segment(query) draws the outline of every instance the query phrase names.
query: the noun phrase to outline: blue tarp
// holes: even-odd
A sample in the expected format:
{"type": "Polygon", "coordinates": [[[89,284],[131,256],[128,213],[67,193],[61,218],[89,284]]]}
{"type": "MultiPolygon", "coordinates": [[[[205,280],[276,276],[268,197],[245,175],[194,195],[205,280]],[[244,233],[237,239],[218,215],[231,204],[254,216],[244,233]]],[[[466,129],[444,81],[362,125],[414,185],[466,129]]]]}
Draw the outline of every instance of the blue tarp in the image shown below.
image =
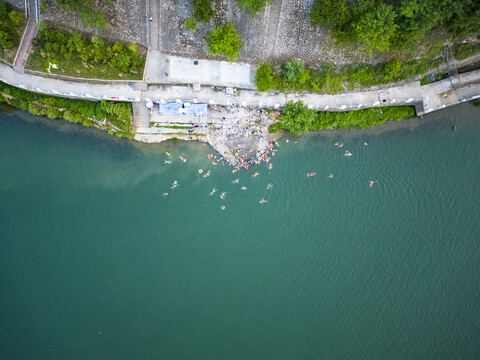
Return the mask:
{"type": "Polygon", "coordinates": [[[187,105],[186,104],[170,103],[165,104],[160,104],[159,109],[159,113],[165,115],[182,115],[199,116],[208,114],[208,104],[197,104],[195,103],[187,105]]]}

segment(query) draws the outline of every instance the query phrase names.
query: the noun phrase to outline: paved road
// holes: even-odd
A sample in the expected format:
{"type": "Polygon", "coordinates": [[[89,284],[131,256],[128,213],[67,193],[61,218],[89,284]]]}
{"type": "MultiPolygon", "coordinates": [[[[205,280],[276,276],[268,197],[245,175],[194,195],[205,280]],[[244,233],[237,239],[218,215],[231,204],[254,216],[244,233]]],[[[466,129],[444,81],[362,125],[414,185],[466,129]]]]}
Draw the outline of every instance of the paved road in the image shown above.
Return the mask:
{"type": "MultiPolygon", "coordinates": [[[[251,90],[241,90],[237,92],[237,96],[227,96],[224,91],[217,91],[209,87],[203,86],[201,92],[193,92],[191,87],[176,85],[164,85],[150,86],[148,91],[144,92],[143,97],[158,101],[174,101],[178,99],[193,101],[195,99],[200,103],[206,103],[228,105],[233,103],[243,105],[270,107],[279,107],[284,105],[290,100],[303,100],[305,104],[317,109],[334,110],[343,110],[386,105],[414,104],[448,92],[454,92],[449,79],[423,86],[417,81],[399,86],[394,86],[385,90],[369,90],[360,92],[331,95],[308,94],[304,95],[273,93],[261,93],[251,90]]],[[[131,90],[127,83],[104,84],[79,82],[48,78],[27,73],[20,73],[5,64],[0,63],[0,79],[7,83],[41,93],[47,93],[95,100],[100,99],[108,99],[124,101],[140,101],[142,93],[136,89],[131,90]]],[[[461,74],[460,78],[463,86],[480,83],[480,69],[469,73],[461,74]]],[[[445,104],[450,105],[449,101],[443,102],[439,103],[426,103],[425,112],[430,112],[445,104]]],[[[480,95],[480,93],[471,96],[480,95]]]]}

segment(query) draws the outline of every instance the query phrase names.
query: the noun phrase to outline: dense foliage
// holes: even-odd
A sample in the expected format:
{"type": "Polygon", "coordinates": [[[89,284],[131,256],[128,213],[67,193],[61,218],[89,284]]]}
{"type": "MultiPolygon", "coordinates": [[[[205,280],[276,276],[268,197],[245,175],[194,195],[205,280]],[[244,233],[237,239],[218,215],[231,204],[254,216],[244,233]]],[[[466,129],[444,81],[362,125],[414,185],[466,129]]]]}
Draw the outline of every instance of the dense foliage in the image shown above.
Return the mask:
{"type": "Polygon", "coordinates": [[[317,130],[333,128],[345,128],[356,127],[365,128],[377,124],[381,124],[388,120],[393,120],[397,121],[403,118],[411,117],[415,115],[414,107],[407,106],[374,108],[353,111],[335,112],[309,110],[302,101],[295,102],[289,101],[283,110],[278,123],[271,126],[270,131],[274,132],[280,129],[285,129],[295,134],[299,135],[310,130],[317,130]]]}
{"type": "Polygon", "coordinates": [[[21,26],[25,21],[21,14],[11,9],[4,1],[0,0],[0,57],[12,63],[15,55],[14,48],[18,47],[21,40],[23,30],[23,26],[21,26]]]}
{"type": "Polygon", "coordinates": [[[235,28],[233,27],[232,23],[228,23],[225,25],[221,25],[214,29],[211,33],[207,34],[205,38],[207,42],[207,52],[210,54],[215,56],[220,55],[224,55],[228,61],[234,61],[238,56],[238,54],[241,49],[243,45],[242,41],[240,39],[240,34],[237,33],[235,28]]]}
{"type": "MultiPolygon", "coordinates": [[[[62,8],[67,8],[71,10],[80,14],[82,21],[84,25],[90,27],[94,27],[103,30],[107,23],[104,17],[103,11],[97,7],[98,3],[93,0],[56,0],[57,4],[62,8]]],[[[106,0],[110,3],[114,3],[114,0],[106,0]]]]}
{"type": "Polygon", "coordinates": [[[237,3],[239,7],[243,8],[247,8],[250,10],[250,14],[253,18],[254,17],[256,16],[258,12],[260,12],[264,11],[265,6],[270,3],[273,3],[274,0],[236,0],[237,3]]]}
{"type": "Polygon", "coordinates": [[[360,0],[353,2],[345,0],[316,0],[310,14],[312,26],[326,26],[340,43],[351,42],[361,42],[364,48],[369,51],[375,49],[386,51],[391,47],[398,49],[407,49],[416,46],[427,34],[438,26],[444,26],[453,38],[463,38],[470,33],[480,34],[480,2],[476,0],[402,0],[398,1],[390,0],[360,0]]]}
{"type": "Polygon", "coordinates": [[[89,77],[105,79],[119,78],[132,79],[141,79],[146,58],[139,54],[135,42],[127,47],[121,43],[110,44],[95,36],[90,39],[83,38],[80,34],[63,31],[57,31],[47,28],[41,23],[39,27],[39,31],[34,41],[33,49],[27,66],[35,70],[46,71],[50,63],[54,63],[62,70],[61,74],[79,77],[89,77]]]}
{"type": "MultiPolygon", "coordinates": [[[[70,122],[81,123],[86,126],[91,127],[95,125],[93,120],[98,121],[107,120],[110,125],[105,125],[105,128],[112,130],[117,131],[119,136],[131,135],[131,113],[132,115],[131,103],[107,101],[95,101],[72,99],[62,97],[45,95],[32,92],[11,86],[0,81],[0,92],[11,96],[8,101],[10,105],[23,110],[28,111],[35,115],[46,116],[53,119],[58,119],[63,118],[70,122]]],[[[1,96],[2,101],[6,101],[5,97],[1,96]]]]}
{"type": "Polygon", "coordinates": [[[207,23],[211,21],[215,15],[215,11],[213,10],[212,5],[215,1],[216,0],[194,0],[194,6],[193,19],[196,21],[207,22],[207,23]]]}
{"type": "Polygon", "coordinates": [[[426,73],[431,69],[438,67],[445,59],[436,56],[437,52],[444,52],[443,47],[434,49],[431,55],[427,54],[424,59],[416,60],[410,60],[403,62],[397,59],[392,60],[386,63],[374,65],[364,64],[340,66],[334,67],[328,64],[321,64],[312,68],[306,68],[303,62],[297,59],[293,59],[277,67],[273,73],[269,71],[270,65],[263,63],[257,71],[255,80],[259,91],[265,91],[276,89],[282,92],[294,91],[299,92],[305,91],[317,93],[327,93],[332,94],[365,87],[384,84],[394,81],[399,81],[426,73]]]}

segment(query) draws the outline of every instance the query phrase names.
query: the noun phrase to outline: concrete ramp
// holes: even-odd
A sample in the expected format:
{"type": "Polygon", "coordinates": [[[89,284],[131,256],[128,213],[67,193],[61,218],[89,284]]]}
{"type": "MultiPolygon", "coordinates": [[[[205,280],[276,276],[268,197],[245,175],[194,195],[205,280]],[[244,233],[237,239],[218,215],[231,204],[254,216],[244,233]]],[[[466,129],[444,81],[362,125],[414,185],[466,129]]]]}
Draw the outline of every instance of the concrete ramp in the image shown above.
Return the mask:
{"type": "Polygon", "coordinates": [[[28,23],[18,51],[14,63],[14,68],[21,70],[23,70],[27,61],[30,50],[31,50],[32,42],[36,34],[38,27],[36,22],[30,20],[28,23]]]}

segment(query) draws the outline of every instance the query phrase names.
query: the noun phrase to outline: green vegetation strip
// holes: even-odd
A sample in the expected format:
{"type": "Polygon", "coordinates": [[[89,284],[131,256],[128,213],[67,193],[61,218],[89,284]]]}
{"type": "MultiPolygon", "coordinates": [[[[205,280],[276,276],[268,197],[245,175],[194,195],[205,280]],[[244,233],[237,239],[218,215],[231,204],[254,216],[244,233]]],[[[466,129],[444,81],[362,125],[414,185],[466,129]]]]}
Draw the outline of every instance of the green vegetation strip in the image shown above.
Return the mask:
{"type": "Polygon", "coordinates": [[[111,133],[115,133],[118,137],[124,137],[133,138],[131,123],[132,117],[132,108],[131,103],[117,102],[103,100],[99,102],[95,101],[72,99],[54,96],[39,94],[11,86],[0,81],[0,101],[8,104],[18,109],[22,109],[35,115],[46,116],[52,119],[64,119],[73,123],[80,123],[88,127],[99,127],[107,130],[111,133]]]}
{"type": "Polygon", "coordinates": [[[21,14],[15,11],[8,5],[4,1],[0,0],[0,57],[9,63],[13,63],[14,58],[22,37],[25,26],[25,20],[21,14]]]}
{"type": "Polygon", "coordinates": [[[413,60],[402,62],[397,59],[382,64],[372,65],[365,64],[334,67],[328,64],[322,64],[313,68],[307,68],[303,62],[294,58],[275,68],[267,62],[262,63],[257,72],[255,79],[257,89],[261,92],[276,90],[283,92],[299,92],[303,91],[326,94],[334,94],[357,88],[362,89],[366,87],[396,82],[422,74],[433,68],[437,67],[445,61],[441,58],[426,58],[419,60],[413,60]]]}
{"type": "Polygon", "coordinates": [[[139,54],[135,42],[127,47],[121,43],[110,44],[95,36],[90,39],[84,38],[76,32],[72,33],[64,31],[58,31],[47,28],[44,23],[40,22],[38,34],[34,41],[32,50],[27,65],[28,69],[47,72],[49,68],[52,73],[76,77],[104,79],[130,79],[141,80],[143,76],[143,71],[145,64],[145,57],[139,54]],[[51,64],[56,65],[61,71],[53,68],[51,64]]]}
{"type": "Polygon", "coordinates": [[[270,132],[273,133],[281,129],[287,130],[295,134],[299,135],[310,130],[318,130],[334,128],[348,128],[353,127],[366,128],[377,124],[381,124],[388,120],[393,120],[397,121],[401,119],[415,116],[414,107],[408,106],[372,108],[352,111],[336,112],[331,112],[311,110],[307,108],[302,101],[294,102],[290,100],[284,108],[282,113],[279,118],[279,122],[270,126],[270,132]]]}

